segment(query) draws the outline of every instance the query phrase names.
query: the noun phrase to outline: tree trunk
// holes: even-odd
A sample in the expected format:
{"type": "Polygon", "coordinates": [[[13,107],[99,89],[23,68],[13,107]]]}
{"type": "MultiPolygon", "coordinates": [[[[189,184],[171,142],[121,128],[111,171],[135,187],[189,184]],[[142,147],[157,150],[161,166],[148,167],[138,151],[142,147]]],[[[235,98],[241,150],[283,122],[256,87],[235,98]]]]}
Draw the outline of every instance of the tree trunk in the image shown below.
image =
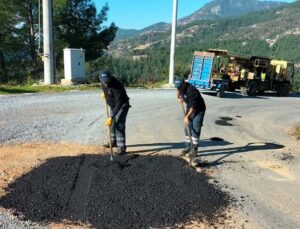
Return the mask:
{"type": "Polygon", "coordinates": [[[3,52],[0,52],[0,68],[1,66],[0,73],[0,82],[3,83],[7,83],[8,81],[8,76],[7,72],[5,59],[4,54],[3,52]]]}
{"type": "Polygon", "coordinates": [[[32,1],[28,1],[26,5],[26,9],[28,14],[27,23],[28,21],[29,37],[30,53],[32,65],[32,70],[31,72],[34,78],[37,78],[38,76],[38,63],[37,58],[36,43],[36,39],[35,41],[36,34],[34,28],[34,18],[33,5],[32,1]]]}

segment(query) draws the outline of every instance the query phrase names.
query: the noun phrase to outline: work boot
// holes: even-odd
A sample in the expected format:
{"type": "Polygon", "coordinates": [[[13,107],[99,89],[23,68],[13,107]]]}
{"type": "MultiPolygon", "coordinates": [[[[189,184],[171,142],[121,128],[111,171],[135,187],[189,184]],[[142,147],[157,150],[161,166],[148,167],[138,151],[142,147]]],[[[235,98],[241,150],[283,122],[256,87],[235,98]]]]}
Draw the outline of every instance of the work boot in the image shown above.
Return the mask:
{"type": "Polygon", "coordinates": [[[191,150],[186,156],[190,158],[196,157],[198,152],[198,146],[194,145],[191,147],[191,150]]]}
{"type": "Polygon", "coordinates": [[[185,155],[188,156],[186,157],[193,158],[197,156],[197,152],[194,150],[193,150],[185,155]]]}
{"type": "MultiPolygon", "coordinates": [[[[109,143],[104,143],[102,146],[105,148],[110,148],[110,143],[108,142],[109,143]]],[[[113,148],[116,147],[117,147],[117,146],[115,142],[112,142],[112,146],[113,148]]]]}
{"type": "Polygon", "coordinates": [[[188,154],[190,150],[190,148],[185,148],[181,151],[181,155],[184,156],[188,154]]]}
{"type": "Polygon", "coordinates": [[[117,155],[125,155],[126,153],[126,148],[122,147],[120,148],[118,148],[117,151],[117,155]]]}

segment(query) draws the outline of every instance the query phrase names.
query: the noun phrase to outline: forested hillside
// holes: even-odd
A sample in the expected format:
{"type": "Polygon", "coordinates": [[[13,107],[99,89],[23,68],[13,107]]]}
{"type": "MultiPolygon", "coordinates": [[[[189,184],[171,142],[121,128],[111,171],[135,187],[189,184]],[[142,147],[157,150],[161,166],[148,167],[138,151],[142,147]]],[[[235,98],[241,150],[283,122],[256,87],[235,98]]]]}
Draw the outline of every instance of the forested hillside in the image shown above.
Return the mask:
{"type": "Polygon", "coordinates": [[[267,1],[251,0],[215,0],[210,2],[205,5],[200,9],[192,14],[186,17],[179,20],[179,24],[185,24],[190,23],[196,20],[211,19],[218,19],[226,17],[243,15],[247,13],[259,11],[272,9],[287,4],[284,2],[267,1]]]}
{"type": "MultiPolygon", "coordinates": [[[[261,11],[276,8],[284,5],[288,3],[282,2],[269,1],[249,0],[212,0],[206,4],[201,8],[190,15],[187,16],[178,20],[177,25],[183,25],[188,24],[196,21],[208,19],[218,19],[235,16],[244,15],[247,13],[261,11]]],[[[119,29],[116,35],[116,40],[119,41],[123,39],[128,39],[133,37],[137,35],[142,35],[145,33],[168,31],[171,27],[171,24],[160,22],[147,27],[140,30],[124,29],[119,29]]]]}
{"type": "MultiPolygon", "coordinates": [[[[300,12],[300,1],[275,9],[247,14],[242,16],[215,20],[202,20],[178,27],[177,32],[176,65],[176,74],[186,75],[189,71],[191,59],[194,51],[199,50],[205,50],[212,48],[226,49],[232,52],[243,54],[264,56],[287,60],[294,61],[297,68],[296,80],[299,87],[300,51],[300,22],[299,18],[300,12]]],[[[114,64],[113,69],[129,83],[143,82],[166,79],[168,75],[168,62],[170,31],[140,35],[134,38],[115,43],[111,47],[114,64]],[[124,73],[124,66],[128,66],[127,67],[124,73]],[[150,66],[147,66],[149,62],[150,66]]]]}
{"type": "MultiPolygon", "coordinates": [[[[113,23],[109,26],[102,26],[107,17],[110,8],[106,4],[98,14],[92,0],[82,0],[74,1],[54,0],[54,23],[57,76],[58,82],[63,76],[62,50],[66,47],[75,48],[82,48],[86,50],[86,73],[91,81],[96,81],[99,70],[103,68],[109,68],[128,85],[142,85],[146,83],[166,80],[168,76],[170,41],[170,29],[167,23],[159,23],[145,28],[142,35],[138,35],[134,38],[110,42],[114,40],[117,28],[113,23]]],[[[243,54],[265,56],[294,61],[297,68],[296,81],[299,88],[300,75],[299,71],[300,65],[300,0],[290,4],[284,5],[274,9],[256,12],[240,16],[210,20],[200,20],[185,24],[179,24],[177,28],[176,67],[176,74],[185,75],[189,72],[193,52],[197,50],[206,50],[210,48],[226,49],[232,52],[243,54]]],[[[27,0],[21,2],[17,0],[8,1],[0,0],[0,83],[18,83],[35,82],[43,78],[43,58],[41,38],[39,32],[39,10],[38,2],[27,0]]]]}

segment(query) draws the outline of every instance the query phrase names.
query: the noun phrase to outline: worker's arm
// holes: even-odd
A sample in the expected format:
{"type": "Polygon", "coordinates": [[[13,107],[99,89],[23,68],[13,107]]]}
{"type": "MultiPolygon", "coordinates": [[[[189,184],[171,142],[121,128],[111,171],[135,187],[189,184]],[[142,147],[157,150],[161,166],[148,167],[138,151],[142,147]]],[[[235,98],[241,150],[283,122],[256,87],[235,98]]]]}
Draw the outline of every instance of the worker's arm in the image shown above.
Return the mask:
{"type": "Polygon", "coordinates": [[[183,100],[179,91],[179,90],[176,91],[178,102],[181,103],[183,102],[183,100]]]}
{"type": "Polygon", "coordinates": [[[184,119],[184,123],[188,125],[190,121],[190,118],[194,112],[194,108],[192,106],[187,113],[184,119]]]}
{"type": "Polygon", "coordinates": [[[115,103],[115,105],[113,109],[112,110],[111,115],[110,115],[112,119],[116,116],[120,109],[122,105],[121,102],[121,95],[120,91],[115,89],[113,92],[115,103]]]}

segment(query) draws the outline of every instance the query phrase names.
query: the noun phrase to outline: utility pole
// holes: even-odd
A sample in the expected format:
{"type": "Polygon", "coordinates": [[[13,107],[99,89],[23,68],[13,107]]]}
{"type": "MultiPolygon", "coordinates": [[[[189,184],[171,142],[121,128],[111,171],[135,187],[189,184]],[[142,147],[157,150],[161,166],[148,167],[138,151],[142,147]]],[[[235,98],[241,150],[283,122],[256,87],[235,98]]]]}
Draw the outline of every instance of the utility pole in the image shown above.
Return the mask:
{"type": "Polygon", "coordinates": [[[43,45],[44,49],[43,53],[44,65],[44,84],[46,85],[53,84],[54,82],[54,54],[53,37],[52,20],[53,14],[52,9],[53,3],[52,5],[52,0],[43,0],[43,45]]]}
{"type": "Polygon", "coordinates": [[[172,25],[171,40],[170,57],[169,74],[169,85],[172,86],[174,85],[174,71],[175,67],[174,66],[175,56],[176,38],[176,32],[177,18],[178,0],[173,0],[173,8],[172,25]]]}

